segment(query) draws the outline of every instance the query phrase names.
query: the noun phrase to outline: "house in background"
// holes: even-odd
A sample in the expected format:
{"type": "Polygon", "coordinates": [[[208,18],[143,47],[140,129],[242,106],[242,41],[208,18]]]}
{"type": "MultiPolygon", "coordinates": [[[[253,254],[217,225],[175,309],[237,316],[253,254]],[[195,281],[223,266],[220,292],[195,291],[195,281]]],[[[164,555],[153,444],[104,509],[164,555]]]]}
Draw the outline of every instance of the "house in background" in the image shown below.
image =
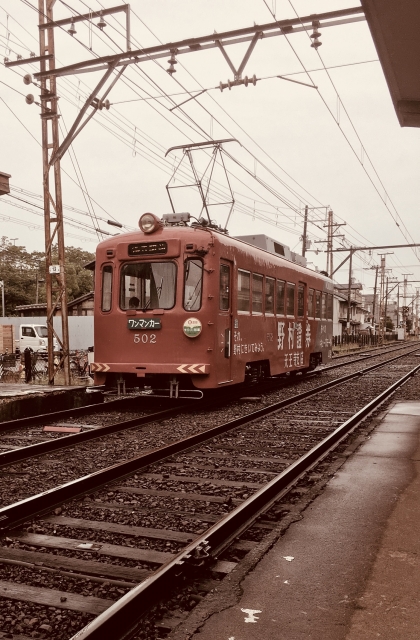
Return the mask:
{"type": "Polygon", "coordinates": [[[363,297],[361,293],[363,285],[352,280],[350,288],[351,293],[350,300],[350,312],[348,315],[348,298],[349,284],[334,284],[334,304],[335,308],[334,319],[334,336],[340,335],[349,334],[357,335],[360,330],[364,330],[368,314],[364,304],[363,297]],[[350,327],[347,326],[348,320],[350,327]]]}
{"type": "MultiPolygon", "coordinates": [[[[94,316],[94,292],[92,291],[75,299],[68,303],[68,316],[94,316]]],[[[42,304],[19,305],[15,308],[16,313],[21,317],[42,317],[47,315],[46,303],[40,303],[42,304]]],[[[61,316],[61,306],[58,305],[55,316],[61,316]]]]}

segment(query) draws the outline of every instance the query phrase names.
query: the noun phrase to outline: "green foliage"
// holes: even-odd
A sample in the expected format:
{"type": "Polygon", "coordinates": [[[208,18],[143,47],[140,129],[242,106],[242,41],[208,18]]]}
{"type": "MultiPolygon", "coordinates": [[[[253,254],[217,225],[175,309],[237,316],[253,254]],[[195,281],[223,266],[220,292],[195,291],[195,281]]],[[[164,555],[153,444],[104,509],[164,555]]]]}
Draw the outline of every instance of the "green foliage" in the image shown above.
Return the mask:
{"type": "Polygon", "coordinates": [[[392,331],[394,329],[394,325],[390,317],[388,315],[386,318],[386,322],[385,326],[386,330],[392,331]]]}
{"type": "MultiPolygon", "coordinates": [[[[14,246],[7,237],[2,237],[0,243],[0,278],[4,283],[6,315],[10,316],[17,315],[15,308],[19,305],[35,304],[36,300],[37,278],[38,280],[38,303],[46,302],[45,281],[45,253],[35,251],[29,254],[23,246],[14,246]]],[[[94,254],[75,247],[67,247],[65,251],[65,266],[68,302],[93,290],[93,273],[84,269],[85,264],[94,260],[94,254]]],[[[57,248],[53,247],[53,262],[57,255],[57,248]]]]}

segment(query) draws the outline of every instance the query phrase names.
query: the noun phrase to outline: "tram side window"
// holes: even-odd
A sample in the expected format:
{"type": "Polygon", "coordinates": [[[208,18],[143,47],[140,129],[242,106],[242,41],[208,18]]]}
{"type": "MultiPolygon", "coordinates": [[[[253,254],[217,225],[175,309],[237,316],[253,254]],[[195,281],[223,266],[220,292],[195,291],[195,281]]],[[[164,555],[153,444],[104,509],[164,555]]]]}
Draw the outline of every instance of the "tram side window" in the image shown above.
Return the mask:
{"type": "Polygon", "coordinates": [[[274,286],[275,280],[272,278],[266,277],[265,286],[265,314],[274,314],[274,286]]]}
{"type": "Polygon", "coordinates": [[[263,309],[263,275],[253,274],[252,277],[252,313],[262,313],[263,309]]]}
{"type": "Polygon", "coordinates": [[[329,320],[333,320],[333,295],[331,294],[327,294],[327,319],[329,320]]]}
{"type": "Polygon", "coordinates": [[[250,273],[238,269],[237,303],[237,307],[238,311],[246,312],[250,312],[250,273]]]}
{"type": "Polygon", "coordinates": [[[313,318],[314,316],[314,290],[309,288],[308,293],[308,304],[307,313],[308,317],[313,318]]]}
{"type": "Polygon", "coordinates": [[[321,314],[322,319],[326,319],[327,317],[327,308],[326,293],[322,293],[322,299],[321,297],[322,303],[322,316],[321,314]]]}
{"type": "Polygon", "coordinates": [[[197,259],[189,259],[185,261],[184,297],[184,309],[190,311],[198,311],[201,307],[203,274],[203,264],[201,260],[197,259]]]}
{"type": "Polygon", "coordinates": [[[298,285],[298,289],[297,308],[298,306],[297,313],[298,317],[303,317],[304,315],[304,287],[303,283],[298,285]]]}
{"type": "Polygon", "coordinates": [[[318,291],[316,291],[315,294],[315,302],[316,300],[315,309],[315,317],[320,319],[321,317],[321,293],[318,291]]]}
{"type": "Polygon", "coordinates": [[[230,281],[230,269],[229,265],[221,264],[220,267],[220,277],[219,300],[219,309],[224,311],[229,310],[230,306],[230,291],[229,287],[230,281]]]}
{"type": "Polygon", "coordinates": [[[296,287],[294,283],[287,283],[287,315],[294,316],[295,314],[295,291],[296,287]]]}
{"type": "Polygon", "coordinates": [[[285,282],[277,279],[276,294],[276,314],[281,315],[285,315],[285,282]]]}
{"type": "Polygon", "coordinates": [[[102,292],[101,309],[103,312],[107,312],[111,310],[112,298],[112,279],[113,269],[111,265],[105,265],[102,270],[102,292]]]}

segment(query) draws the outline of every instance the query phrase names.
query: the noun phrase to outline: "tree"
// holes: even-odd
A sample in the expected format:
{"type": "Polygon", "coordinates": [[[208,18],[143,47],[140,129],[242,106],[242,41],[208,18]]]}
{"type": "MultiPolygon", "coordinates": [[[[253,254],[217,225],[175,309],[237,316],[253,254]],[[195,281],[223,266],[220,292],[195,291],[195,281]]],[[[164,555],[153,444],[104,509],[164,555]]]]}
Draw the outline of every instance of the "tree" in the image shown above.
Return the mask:
{"type": "Polygon", "coordinates": [[[394,325],[390,317],[388,316],[387,315],[385,326],[386,330],[391,331],[394,329],[394,325]]]}
{"type": "MultiPolygon", "coordinates": [[[[16,315],[16,306],[21,305],[34,304],[36,300],[36,283],[41,279],[45,280],[45,253],[36,251],[28,253],[24,246],[14,246],[5,235],[0,242],[0,280],[4,281],[5,303],[5,315],[11,316],[16,315]]],[[[75,247],[67,247],[65,253],[65,263],[68,297],[68,302],[93,290],[93,274],[82,267],[94,259],[94,254],[75,247]]],[[[45,285],[38,285],[38,302],[46,302],[45,285]]],[[[57,255],[57,249],[53,248],[53,260],[57,255]]]]}

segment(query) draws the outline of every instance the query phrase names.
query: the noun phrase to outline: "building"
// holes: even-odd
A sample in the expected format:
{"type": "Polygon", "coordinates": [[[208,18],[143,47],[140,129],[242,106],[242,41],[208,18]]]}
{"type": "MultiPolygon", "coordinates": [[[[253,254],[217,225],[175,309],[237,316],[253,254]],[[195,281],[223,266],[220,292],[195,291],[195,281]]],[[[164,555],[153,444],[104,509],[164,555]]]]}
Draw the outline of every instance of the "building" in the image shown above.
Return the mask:
{"type": "Polygon", "coordinates": [[[360,330],[368,321],[368,313],[364,305],[364,300],[361,293],[363,284],[355,282],[352,278],[350,289],[350,314],[348,311],[348,304],[349,284],[334,284],[334,335],[353,334],[358,334],[360,330]]]}
{"type": "MultiPolygon", "coordinates": [[[[77,298],[68,303],[68,316],[94,316],[94,292],[92,291],[77,298]]],[[[15,311],[21,317],[40,317],[45,316],[46,318],[47,312],[46,303],[39,303],[41,304],[20,305],[16,306],[15,311]]],[[[61,316],[61,308],[59,304],[55,316],[61,316]]]]}

